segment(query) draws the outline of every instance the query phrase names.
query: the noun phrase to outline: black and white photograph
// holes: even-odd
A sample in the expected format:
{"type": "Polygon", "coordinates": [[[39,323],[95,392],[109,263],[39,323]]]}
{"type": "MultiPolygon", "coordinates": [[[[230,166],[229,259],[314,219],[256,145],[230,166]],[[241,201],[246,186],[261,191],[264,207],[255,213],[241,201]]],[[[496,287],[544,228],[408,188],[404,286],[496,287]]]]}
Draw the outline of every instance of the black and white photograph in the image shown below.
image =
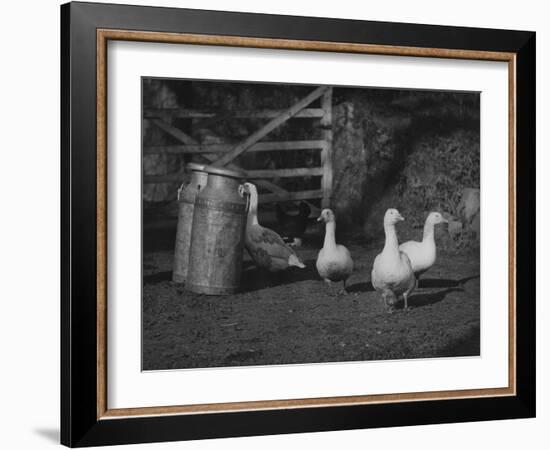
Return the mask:
{"type": "Polygon", "coordinates": [[[480,92],[472,92],[178,79],[142,77],[142,370],[155,370],[480,356],[480,92]]]}
{"type": "Polygon", "coordinates": [[[81,0],[5,2],[2,28],[2,193],[2,394],[0,447],[9,450],[46,450],[54,448],[121,448],[125,450],[341,450],[462,450],[481,447],[509,450],[544,448],[550,426],[550,338],[548,289],[544,282],[550,269],[550,175],[550,82],[548,14],[543,2],[499,3],[466,0],[451,6],[436,0],[373,2],[320,2],[231,0],[81,0]]]}

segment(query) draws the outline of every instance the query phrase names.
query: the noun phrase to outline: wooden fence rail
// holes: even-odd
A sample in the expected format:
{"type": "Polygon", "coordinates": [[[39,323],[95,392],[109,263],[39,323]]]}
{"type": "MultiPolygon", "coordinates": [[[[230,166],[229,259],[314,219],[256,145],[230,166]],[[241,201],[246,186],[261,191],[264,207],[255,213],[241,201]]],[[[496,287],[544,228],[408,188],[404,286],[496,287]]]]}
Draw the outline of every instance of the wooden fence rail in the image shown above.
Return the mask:
{"type": "MultiPolygon", "coordinates": [[[[197,144],[195,145],[176,145],[154,146],[144,146],[143,150],[143,154],[176,154],[187,153],[191,154],[202,153],[208,153],[213,154],[226,152],[235,147],[231,144],[197,144]]],[[[259,142],[250,147],[247,151],[253,152],[295,150],[318,149],[324,149],[326,145],[325,140],[300,140],[298,141],[273,141],[259,142]]]]}
{"type": "Polygon", "coordinates": [[[247,173],[248,178],[254,179],[257,178],[279,178],[298,177],[319,176],[323,175],[323,167],[315,167],[313,168],[297,168],[281,169],[259,170],[248,170],[247,173]]]}
{"type": "MultiPolygon", "coordinates": [[[[229,112],[219,111],[215,112],[211,111],[206,111],[187,109],[174,108],[170,109],[144,109],[144,118],[158,118],[162,119],[173,118],[213,118],[221,115],[222,116],[237,118],[274,118],[280,116],[285,110],[261,110],[239,111],[227,111],[229,112]]],[[[323,117],[325,111],[321,108],[305,108],[295,114],[293,118],[318,118],[323,117]]]]}
{"type": "Polygon", "coordinates": [[[322,190],[305,190],[307,191],[289,192],[278,194],[263,194],[259,196],[259,203],[271,203],[289,201],[309,200],[310,199],[322,198],[323,192],[322,190]]]}
{"type": "MultiPolygon", "coordinates": [[[[262,179],[285,178],[297,177],[318,176],[323,176],[323,167],[317,167],[315,168],[297,168],[285,169],[263,170],[249,170],[246,172],[249,179],[262,179]]],[[[156,175],[144,175],[144,181],[146,184],[155,183],[161,183],[182,182],[182,174],[158,174],[156,175]]]]}

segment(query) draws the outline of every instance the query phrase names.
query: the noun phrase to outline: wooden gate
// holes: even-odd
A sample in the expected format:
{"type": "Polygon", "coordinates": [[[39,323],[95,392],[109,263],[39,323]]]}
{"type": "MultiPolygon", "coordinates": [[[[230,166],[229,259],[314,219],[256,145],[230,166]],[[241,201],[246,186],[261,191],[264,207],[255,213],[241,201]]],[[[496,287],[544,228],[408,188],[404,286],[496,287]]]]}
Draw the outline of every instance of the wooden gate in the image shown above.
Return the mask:
{"type": "MultiPolygon", "coordinates": [[[[322,85],[285,110],[235,111],[231,116],[238,118],[270,118],[268,122],[238,144],[200,144],[188,134],[168,123],[165,119],[178,118],[213,118],[220,112],[201,111],[186,109],[144,109],[144,118],[178,141],[179,145],[145,146],[142,154],[195,154],[195,160],[219,167],[225,167],[243,170],[234,163],[234,159],[245,152],[284,151],[296,151],[314,149],[320,151],[320,167],[282,168],[270,170],[246,170],[247,177],[270,193],[260,195],[260,203],[320,199],[323,208],[331,206],[332,188],[332,87],[322,85]],[[319,118],[322,131],[322,139],[290,141],[262,141],[269,133],[292,118],[319,118]],[[299,177],[305,176],[321,177],[320,189],[297,191],[289,191],[269,180],[276,178],[299,177]],[[320,98],[321,108],[307,107],[320,98]]],[[[144,183],[169,183],[182,181],[182,172],[164,175],[144,175],[144,183]]]]}

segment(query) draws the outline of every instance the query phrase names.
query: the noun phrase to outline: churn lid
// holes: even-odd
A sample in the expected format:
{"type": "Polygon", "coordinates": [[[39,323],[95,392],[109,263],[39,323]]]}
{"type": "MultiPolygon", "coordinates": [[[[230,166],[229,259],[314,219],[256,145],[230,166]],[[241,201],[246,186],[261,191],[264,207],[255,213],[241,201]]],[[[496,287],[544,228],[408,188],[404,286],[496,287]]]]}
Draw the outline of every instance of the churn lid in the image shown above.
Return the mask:
{"type": "Polygon", "coordinates": [[[195,163],[191,162],[187,164],[186,165],[186,169],[189,171],[204,171],[205,165],[203,164],[195,163]]]}
{"type": "Polygon", "coordinates": [[[246,178],[247,174],[244,171],[211,166],[205,166],[203,170],[210,174],[215,174],[239,179],[246,178]]]}

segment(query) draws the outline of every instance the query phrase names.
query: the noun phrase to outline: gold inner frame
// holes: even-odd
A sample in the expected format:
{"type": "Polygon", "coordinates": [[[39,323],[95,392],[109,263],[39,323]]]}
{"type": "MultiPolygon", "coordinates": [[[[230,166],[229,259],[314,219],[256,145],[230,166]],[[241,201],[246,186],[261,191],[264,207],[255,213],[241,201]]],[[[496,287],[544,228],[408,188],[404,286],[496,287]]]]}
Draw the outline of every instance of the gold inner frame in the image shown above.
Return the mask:
{"type": "Polygon", "coordinates": [[[109,29],[97,29],[97,38],[97,219],[97,419],[108,419],[133,416],[142,416],[229,412],[274,409],[302,408],[430,400],[441,400],[482,397],[512,396],[516,394],[516,183],[516,148],[515,141],[516,119],[516,53],[436,48],[428,48],[314,41],[306,41],[228,36],[169,33],[109,29]],[[108,40],[114,40],[259,48],[373,54],[397,56],[423,57],[499,61],[508,63],[509,85],[509,162],[508,166],[509,216],[508,244],[509,248],[509,346],[508,386],[501,388],[438,391],[369,395],[252,401],[190,405],[158,406],[131,408],[108,409],[107,402],[107,219],[107,44],[108,40]]]}

